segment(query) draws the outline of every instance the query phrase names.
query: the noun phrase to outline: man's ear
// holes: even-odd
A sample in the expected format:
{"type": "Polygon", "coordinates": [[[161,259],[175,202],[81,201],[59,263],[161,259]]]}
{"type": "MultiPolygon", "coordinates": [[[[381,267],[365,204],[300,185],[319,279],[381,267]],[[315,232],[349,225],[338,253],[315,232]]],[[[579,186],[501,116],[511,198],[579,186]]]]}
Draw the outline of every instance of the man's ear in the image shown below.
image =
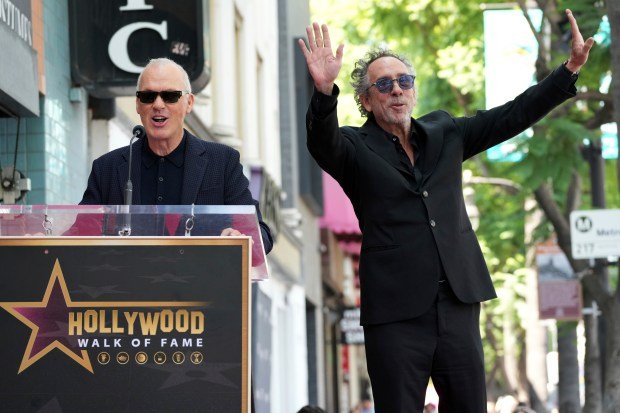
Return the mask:
{"type": "Polygon", "coordinates": [[[370,98],[368,92],[364,93],[365,94],[360,95],[360,101],[362,104],[362,105],[367,112],[372,112],[372,108],[370,102],[370,98]]]}
{"type": "Polygon", "coordinates": [[[194,103],[194,99],[195,99],[194,95],[190,93],[189,95],[188,93],[188,106],[186,110],[186,115],[190,113],[192,110],[194,103]]]}

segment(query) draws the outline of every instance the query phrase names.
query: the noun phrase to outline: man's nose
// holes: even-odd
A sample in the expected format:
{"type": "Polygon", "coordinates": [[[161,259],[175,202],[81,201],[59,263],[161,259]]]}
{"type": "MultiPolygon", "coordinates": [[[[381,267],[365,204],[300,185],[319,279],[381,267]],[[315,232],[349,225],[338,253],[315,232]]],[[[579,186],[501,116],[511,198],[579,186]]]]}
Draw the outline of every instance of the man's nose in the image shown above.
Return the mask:
{"type": "Polygon", "coordinates": [[[153,103],[153,107],[158,109],[163,108],[165,107],[165,103],[160,95],[158,94],[154,102],[153,103]]]}
{"type": "Polygon", "coordinates": [[[392,81],[392,87],[391,94],[394,95],[398,96],[403,94],[403,90],[400,86],[398,80],[399,79],[395,79],[393,80],[392,81]]]}

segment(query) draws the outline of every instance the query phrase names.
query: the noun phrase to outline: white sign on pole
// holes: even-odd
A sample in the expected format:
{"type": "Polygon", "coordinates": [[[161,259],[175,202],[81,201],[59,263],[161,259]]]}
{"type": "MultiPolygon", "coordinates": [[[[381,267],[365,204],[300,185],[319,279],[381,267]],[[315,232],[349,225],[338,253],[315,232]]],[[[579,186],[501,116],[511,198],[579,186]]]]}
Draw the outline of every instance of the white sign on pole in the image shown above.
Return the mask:
{"type": "Polygon", "coordinates": [[[350,345],[353,344],[364,344],[364,335],[363,328],[360,324],[360,308],[358,307],[344,309],[340,325],[342,333],[342,338],[341,343],[350,345]]]}
{"type": "Polygon", "coordinates": [[[585,210],[573,211],[570,215],[571,245],[573,258],[578,259],[601,258],[606,258],[612,256],[620,256],[620,209],[606,209],[602,210],[585,210]]]}

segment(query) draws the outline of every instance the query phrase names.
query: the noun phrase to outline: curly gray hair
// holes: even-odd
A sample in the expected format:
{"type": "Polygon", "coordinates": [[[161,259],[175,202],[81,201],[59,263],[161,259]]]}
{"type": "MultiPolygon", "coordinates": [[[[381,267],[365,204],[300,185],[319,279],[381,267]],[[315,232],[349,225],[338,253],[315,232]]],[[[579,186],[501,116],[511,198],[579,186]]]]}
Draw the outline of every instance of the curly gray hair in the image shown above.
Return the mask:
{"type": "Polygon", "coordinates": [[[354,89],[355,100],[362,116],[366,117],[370,114],[364,107],[360,98],[363,95],[367,94],[371,85],[368,76],[368,69],[371,63],[380,58],[387,57],[392,57],[398,59],[406,66],[409,71],[409,73],[415,76],[415,71],[411,63],[405,57],[394,52],[388,49],[374,49],[366,53],[366,55],[355,63],[355,67],[351,74],[352,81],[351,84],[354,89]]]}

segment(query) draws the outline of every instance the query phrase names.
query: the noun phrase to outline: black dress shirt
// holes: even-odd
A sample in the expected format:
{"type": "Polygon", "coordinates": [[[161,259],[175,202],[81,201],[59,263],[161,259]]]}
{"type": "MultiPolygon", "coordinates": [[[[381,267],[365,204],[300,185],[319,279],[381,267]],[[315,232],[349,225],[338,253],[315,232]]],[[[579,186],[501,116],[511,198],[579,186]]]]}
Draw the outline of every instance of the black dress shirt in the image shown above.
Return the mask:
{"type": "Polygon", "coordinates": [[[148,144],[143,146],[141,161],[141,204],[148,205],[180,205],[182,192],[184,164],[186,144],[187,137],[184,133],[181,143],[169,154],[163,157],[156,154],[151,150],[148,144]]]}

